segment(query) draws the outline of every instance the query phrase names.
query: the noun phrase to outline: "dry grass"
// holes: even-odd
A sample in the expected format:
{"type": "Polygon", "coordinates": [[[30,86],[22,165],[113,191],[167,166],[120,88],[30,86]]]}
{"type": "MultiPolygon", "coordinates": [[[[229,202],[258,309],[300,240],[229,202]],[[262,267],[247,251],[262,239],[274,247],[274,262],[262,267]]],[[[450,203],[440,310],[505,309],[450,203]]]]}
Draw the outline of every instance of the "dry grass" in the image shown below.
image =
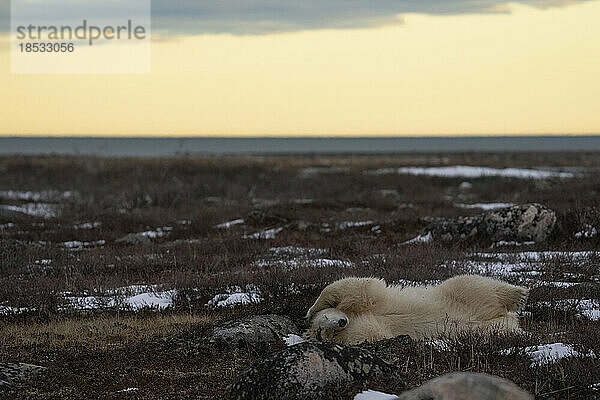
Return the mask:
{"type": "Polygon", "coordinates": [[[132,346],[162,338],[176,335],[184,331],[201,328],[215,321],[208,315],[151,313],[146,315],[100,315],[92,317],[54,318],[50,321],[40,322],[29,321],[24,323],[2,323],[0,331],[0,348],[37,346],[56,351],[68,348],[76,348],[85,349],[90,351],[113,350],[117,347],[132,346]]]}

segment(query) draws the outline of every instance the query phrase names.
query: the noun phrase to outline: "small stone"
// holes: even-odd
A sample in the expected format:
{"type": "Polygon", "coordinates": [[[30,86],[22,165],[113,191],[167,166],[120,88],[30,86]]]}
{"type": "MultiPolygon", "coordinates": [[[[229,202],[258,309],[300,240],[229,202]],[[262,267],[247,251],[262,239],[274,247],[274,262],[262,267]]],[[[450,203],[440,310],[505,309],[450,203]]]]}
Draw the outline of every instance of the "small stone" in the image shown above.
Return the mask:
{"type": "Polygon", "coordinates": [[[300,331],[290,318],[283,316],[270,314],[266,315],[249,316],[226,321],[214,327],[208,339],[212,342],[230,347],[266,345],[282,340],[286,336],[290,334],[300,335],[300,331]]]}

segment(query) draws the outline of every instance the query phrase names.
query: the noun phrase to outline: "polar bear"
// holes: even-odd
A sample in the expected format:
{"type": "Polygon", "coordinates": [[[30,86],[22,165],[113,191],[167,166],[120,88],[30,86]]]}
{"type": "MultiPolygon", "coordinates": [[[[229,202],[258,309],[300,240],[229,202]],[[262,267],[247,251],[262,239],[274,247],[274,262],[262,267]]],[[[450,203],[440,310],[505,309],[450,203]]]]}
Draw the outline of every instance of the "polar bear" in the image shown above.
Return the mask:
{"type": "Polygon", "coordinates": [[[486,277],[474,275],[461,275],[449,279],[436,286],[406,287],[398,286],[388,286],[383,279],[350,277],[339,280],[325,287],[306,315],[312,326],[305,332],[305,338],[312,340],[322,340],[348,344],[355,344],[367,341],[374,341],[406,334],[415,339],[444,336],[449,337],[469,330],[511,332],[520,332],[518,318],[516,314],[526,302],[529,292],[527,288],[516,286],[486,277]]]}

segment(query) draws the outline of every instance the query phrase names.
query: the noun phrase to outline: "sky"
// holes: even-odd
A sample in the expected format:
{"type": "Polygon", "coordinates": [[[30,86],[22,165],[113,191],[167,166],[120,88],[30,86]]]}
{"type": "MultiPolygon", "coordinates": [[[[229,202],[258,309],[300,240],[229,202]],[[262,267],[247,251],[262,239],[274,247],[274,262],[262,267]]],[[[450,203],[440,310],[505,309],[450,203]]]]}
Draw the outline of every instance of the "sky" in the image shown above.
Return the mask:
{"type": "Polygon", "coordinates": [[[0,0],[0,135],[161,136],[375,136],[558,134],[600,134],[600,0],[578,1],[531,0],[510,3],[494,0],[293,0],[177,0],[161,0],[152,2],[153,37],[150,74],[12,74],[10,68],[8,0],[0,0]]]}

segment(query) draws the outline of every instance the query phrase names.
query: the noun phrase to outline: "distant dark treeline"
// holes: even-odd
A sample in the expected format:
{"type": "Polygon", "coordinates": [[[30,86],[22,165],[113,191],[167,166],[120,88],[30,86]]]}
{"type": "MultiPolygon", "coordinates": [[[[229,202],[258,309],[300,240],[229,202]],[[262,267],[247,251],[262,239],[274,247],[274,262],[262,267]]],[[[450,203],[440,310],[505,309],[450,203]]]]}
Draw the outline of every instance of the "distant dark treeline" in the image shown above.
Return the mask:
{"type": "Polygon", "coordinates": [[[135,156],[150,157],[155,156],[241,154],[312,154],[358,153],[455,152],[549,152],[572,151],[600,151],[600,135],[594,136],[502,136],[480,137],[381,137],[339,138],[316,137],[304,138],[165,138],[65,137],[0,137],[0,155],[17,154],[31,155],[46,154],[113,156],[135,156]]]}

